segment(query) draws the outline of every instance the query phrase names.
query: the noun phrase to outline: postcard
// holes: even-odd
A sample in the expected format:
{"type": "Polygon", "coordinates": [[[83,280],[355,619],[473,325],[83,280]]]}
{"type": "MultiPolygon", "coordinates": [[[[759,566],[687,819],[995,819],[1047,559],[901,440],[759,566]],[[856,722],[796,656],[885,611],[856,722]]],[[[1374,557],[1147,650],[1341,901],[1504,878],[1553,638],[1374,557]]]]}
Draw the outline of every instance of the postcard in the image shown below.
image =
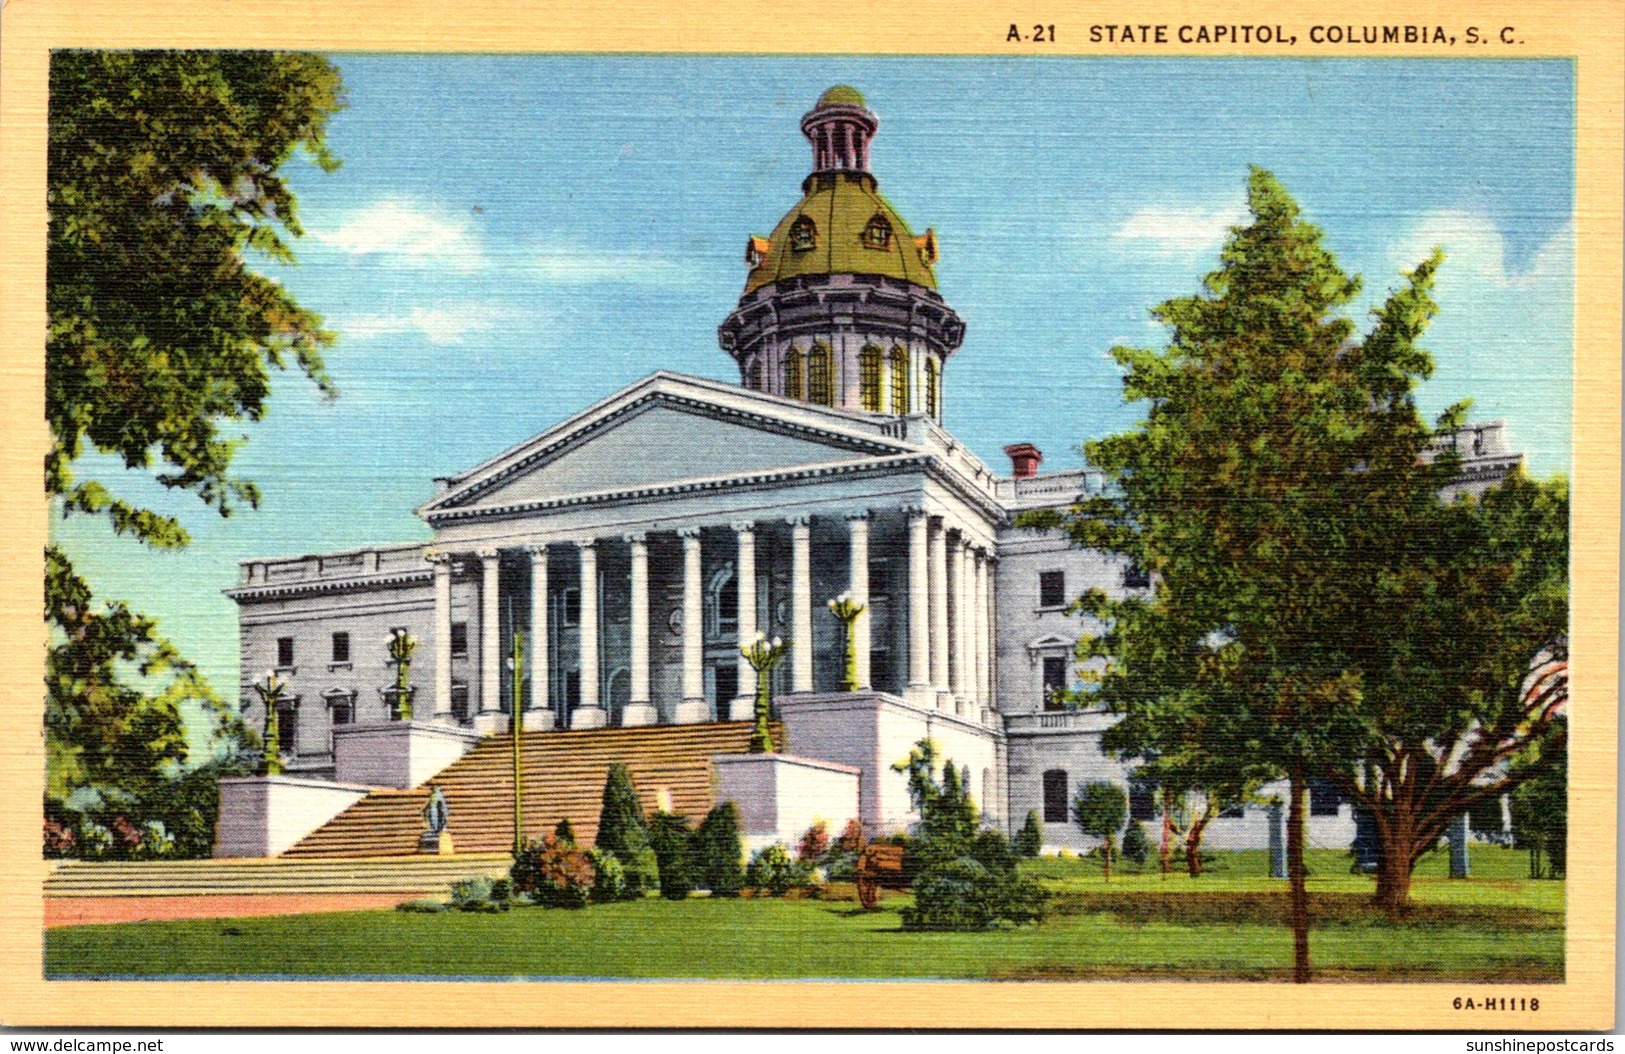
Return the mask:
{"type": "Polygon", "coordinates": [[[6,500],[14,545],[0,592],[16,653],[5,674],[6,893],[4,1021],[75,1026],[1592,1030],[1614,1023],[1623,15],[1614,5],[1140,5],[1136,10],[812,5],[783,11],[719,3],[679,14],[650,5],[126,4],[12,0],[3,13],[6,500]]]}

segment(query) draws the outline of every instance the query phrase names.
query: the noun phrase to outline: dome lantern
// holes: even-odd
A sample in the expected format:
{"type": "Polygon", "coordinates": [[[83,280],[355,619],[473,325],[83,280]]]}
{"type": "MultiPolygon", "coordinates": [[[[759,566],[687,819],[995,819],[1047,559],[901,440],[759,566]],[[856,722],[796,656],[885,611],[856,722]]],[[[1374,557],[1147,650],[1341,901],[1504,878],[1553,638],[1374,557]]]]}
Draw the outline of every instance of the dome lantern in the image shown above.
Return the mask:
{"type": "Polygon", "coordinates": [[[869,172],[869,142],[878,128],[878,120],[865,104],[863,97],[857,90],[842,84],[829,89],[822,94],[812,110],[803,116],[800,128],[813,147],[813,173],[836,171],[869,172]]]}

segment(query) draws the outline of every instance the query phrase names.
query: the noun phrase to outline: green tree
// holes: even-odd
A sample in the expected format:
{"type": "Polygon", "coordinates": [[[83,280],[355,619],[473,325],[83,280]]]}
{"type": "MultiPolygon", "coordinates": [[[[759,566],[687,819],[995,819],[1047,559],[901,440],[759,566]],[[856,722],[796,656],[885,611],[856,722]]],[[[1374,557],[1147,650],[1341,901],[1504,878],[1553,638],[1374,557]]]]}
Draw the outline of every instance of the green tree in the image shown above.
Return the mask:
{"type": "Polygon", "coordinates": [[[662,897],[673,900],[684,900],[695,888],[695,857],[694,834],[685,817],[657,811],[650,824],[649,841],[656,857],[659,871],[659,888],[662,897]]]}
{"type": "Polygon", "coordinates": [[[1436,252],[1403,277],[1362,340],[1344,311],[1361,289],[1322,244],[1322,231],[1301,219],[1297,205],[1270,173],[1254,168],[1248,183],[1249,222],[1233,229],[1200,294],[1168,300],[1152,311],[1172,331],[1167,349],[1114,348],[1113,355],[1125,369],[1125,399],[1147,405],[1146,419],[1129,431],[1087,444],[1085,453],[1113,481],[1112,491],[1078,508],[1067,524],[1079,542],[1127,554],[1156,578],[1152,604],[1174,633],[1201,644],[1198,712],[1226,715],[1210,743],[1276,769],[1289,778],[1288,862],[1296,981],[1310,980],[1309,910],[1303,862],[1306,780],[1318,768],[1339,763],[1358,736],[1359,673],[1349,653],[1349,624],[1369,601],[1395,533],[1418,505],[1435,501],[1457,465],[1453,457],[1424,457],[1434,433],[1417,414],[1412,391],[1431,371],[1431,358],[1414,343],[1434,311],[1430,287],[1443,255],[1436,252]]]}
{"type": "MultiPolygon", "coordinates": [[[[338,165],[325,146],[326,122],[341,107],[339,71],[320,56],[271,52],[63,51],[53,53],[49,74],[46,416],[52,439],[45,463],[45,490],[62,515],[100,515],[114,531],[155,549],[183,548],[190,538],[178,518],[145,507],[89,475],[87,463],[111,463],[149,473],[162,488],[192,493],[223,516],[260,498],[255,484],[230,472],[241,440],[224,427],[263,416],[273,373],[293,366],[330,393],[320,351],[334,338],[276,282],[250,268],[251,259],[292,262],[287,240],[301,234],[295,198],[278,170],[301,150],[327,170],[338,165]]],[[[52,630],[47,683],[48,794],[92,780],[150,781],[185,757],[178,707],[190,700],[217,714],[216,733],[248,743],[234,705],[224,705],[147,619],[120,602],[97,604],[63,552],[52,545],[46,555],[46,616],[52,630]]]]}
{"type": "Polygon", "coordinates": [[[706,815],[696,833],[696,853],[701,871],[700,881],[716,897],[736,897],[744,883],[743,860],[744,853],[739,833],[739,820],[737,806],[731,801],[724,801],[716,806],[706,815]]]}
{"type": "Polygon", "coordinates": [[[1566,726],[1559,717],[1567,696],[1567,663],[1569,516],[1567,483],[1560,478],[1541,484],[1518,473],[1480,495],[1420,503],[1395,537],[1391,555],[1374,579],[1372,596],[1349,625],[1352,659],[1360,673],[1361,693],[1344,762],[1325,766],[1323,773],[1373,816],[1381,848],[1376,900],[1393,914],[1405,910],[1415,862],[1435,845],[1453,820],[1484,801],[1496,801],[1565,756],[1566,726]]]}
{"type": "Polygon", "coordinates": [[[1109,782],[1097,781],[1085,785],[1080,789],[1073,802],[1073,817],[1080,830],[1087,836],[1097,837],[1102,840],[1103,875],[1107,882],[1110,878],[1112,859],[1115,853],[1115,838],[1127,819],[1127,797],[1122,787],[1109,782]]]}
{"type": "Polygon", "coordinates": [[[1515,844],[1529,852],[1530,878],[1562,878],[1566,872],[1568,782],[1566,718],[1559,715],[1548,730],[1540,757],[1513,766],[1513,770],[1532,770],[1528,778],[1511,793],[1509,803],[1515,844]]]}
{"type": "Polygon", "coordinates": [[[623,763],[613,763],[608,770],[602,796],[601,810],[595,840],[596,847],[619,855],[625,852],[648,847],[648,826],[629,770],[623,763]]]}
{"type": "Polygon", "coordinates": [[[1012,842],[1012,850],[1019,856],[1025,858],[1033,858],[1039,855],[1042,845],[1042,832],[1037,810],[1029,810],[1022,828],[1012,842]]]}

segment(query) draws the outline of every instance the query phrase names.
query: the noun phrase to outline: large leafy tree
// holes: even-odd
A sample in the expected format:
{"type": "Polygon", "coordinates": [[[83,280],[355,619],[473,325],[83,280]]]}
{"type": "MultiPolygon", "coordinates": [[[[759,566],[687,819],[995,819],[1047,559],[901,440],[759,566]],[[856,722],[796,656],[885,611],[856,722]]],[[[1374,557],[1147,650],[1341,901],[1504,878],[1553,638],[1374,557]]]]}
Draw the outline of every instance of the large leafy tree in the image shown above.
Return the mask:
{"type": "MultiPolygon", "coordinates": [[[[1290,781],[1288,847],[1296,981],[1309,981],[1308,904],[1304,866],[1304,796],[1310,774],[1347,751],[1356,727],[1360,675],[1347,655],[1348,627],[1374,589],[1385,546],[1407,510],[1432,500],[1451,475],[1452,459],[1423,457],[1433,433],[1416,412],[1412,391],[1431,371],[1431,358],[1414,343],[1434,308],[1428,289],[1442,257],[1437,252],[1406,275],[1362,340],[1343,311],[1359,293],[1359,280],[1346,274],[1273,174],[1254,168],[1248,183],[1249,223],[1233,229],[1200,294],[1168,300],[1152,311],[1172,332],[1166,349],[1114,348],[1113,355],[1125,370],[1125,399],[1147,405],[1146,419],[1134,429],[1086,445],[1086,454],[1115,481],[1110,492],[1081,506],[1067,521],[1076,541],[1127,553],[1159,581],[1151,604],[1163,626],[1152,635],[1201,643],[1199,692],[1188,701],[1221,718],[1209,733],[1213,751],[1246,751],[1254,762],[1284,772],[1290,781]]],[[[1144,696],[1150,705],[1167,699],[1155,689],[1144,696]]]]}
{"type": "Polygon", "coordinates": [[[1349,633],[1362,684],[1348,761],[1328,767],[1325,774],[1373,815],[1381,848],[1376,901],[1394,913],[1406,907],[1414,862],[1435,845],[1453,819],[1506,794],[1564,757],[1567,725],[1559,717],[1567,697],[1568,497],[1566,481],[1535,482],[1518,473],[1481,495],[1433,502],[1392,541],[1393,556],[1376,577],[1376,589],[1349,633]]]}
{"type": "MultiPolygon", "coordinates": [[[[157,549],[184,548],[190,537],[181,522],[98,480],[85,465],[110,464],[147,473],[165,489],[191,493],[222,516],[259,500],[256,485],[230,471],[240,440],[230,424],[262,417],[274,372],[295,368],[330,393],[320,351],[334,338],[276,282],[252,268],[254,260],[290,262],[288,240],[301,234],[294,196],[279,169],[301,150],[325,170],[337,167],[323,140],[329,118],[341,107],[340,73],[320,56],[269,52],[59,51],[51,58],[49,106],[46,416],[53,440],[45,464],[46,491],[62,514],[100,515],[114,531],[157,549]]],[[[98,604],[64,552],[47,549],[45,614],[53,632],[47,678],[48,785],[53,796],[82,783],[140,784],[186,756],[179,707],[188,698],[219,707],[228,730],[235,724],[190,665],[157,632],[155,623],[119,602],[98,604]]]]}

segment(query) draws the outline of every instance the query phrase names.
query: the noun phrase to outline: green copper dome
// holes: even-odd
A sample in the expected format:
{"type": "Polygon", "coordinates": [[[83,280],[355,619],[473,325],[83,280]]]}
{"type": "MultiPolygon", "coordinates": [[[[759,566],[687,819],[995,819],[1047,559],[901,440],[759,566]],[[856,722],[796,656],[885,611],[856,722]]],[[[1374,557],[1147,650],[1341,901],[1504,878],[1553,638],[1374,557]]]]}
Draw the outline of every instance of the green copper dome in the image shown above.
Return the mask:
{"type": "Polygon", "coordinates": [[[836,85],[825,91],[817,100],[816,107],[822,107],[828,105],[847,105],[863,107],[867,105],[862,94],[855,88],[845,85],[836,85]]]}
{"type": "Polygon", "coordinates": [[[785,215],[768,239],[753,238],[747,248],[747,262],[752,264],[745,287],[746,294],[772,282],[808,275],[833,274],[868,274],[888,276],[936,290],[936,280],[931,267],[936,257],[935,235],[930,231],[917,239],[905,221],[877,189],[873,177],[861,172],[830,172],[810,176],[803,199],[785,215]]]}

